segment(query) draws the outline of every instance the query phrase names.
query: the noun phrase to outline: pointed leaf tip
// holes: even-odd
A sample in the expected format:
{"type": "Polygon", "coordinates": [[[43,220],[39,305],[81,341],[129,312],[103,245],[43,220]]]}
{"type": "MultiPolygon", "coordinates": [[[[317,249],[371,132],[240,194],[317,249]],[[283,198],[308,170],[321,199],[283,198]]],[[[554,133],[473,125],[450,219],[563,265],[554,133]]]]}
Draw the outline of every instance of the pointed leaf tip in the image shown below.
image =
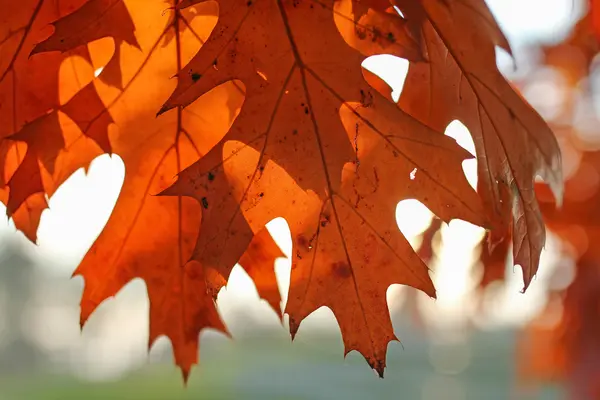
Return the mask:
{"type": "Polygon", "coordinates": [[[182,367],[180,367],[181,372],[182,376],[183,383],[186,388],[187,388],[189,380],[190,373],[191,371],[191,367],[186,367],[188,368],[182,367]]]}
{"type": "Polygon", "coordinates": [[[289,321],[289,329],[291,337],[292,342],[293,342],[296,336],[297,332],[299,328],[299,324],[292,318],[290,316],[289,321]]]}
{"type": "Polygon", "coordinates": [[[163,105],[156,114],[156,117],[158,117],[176,107],[165,105],[164,105],[163,105]]]}
{"type": "Polygon", "coordinates": [[[370,364],[373,369],[378,375],[380,379],[383,379],[384,377],[385,365],[385,361],[383,360],[376,360],[374,364],[370,364]]]}

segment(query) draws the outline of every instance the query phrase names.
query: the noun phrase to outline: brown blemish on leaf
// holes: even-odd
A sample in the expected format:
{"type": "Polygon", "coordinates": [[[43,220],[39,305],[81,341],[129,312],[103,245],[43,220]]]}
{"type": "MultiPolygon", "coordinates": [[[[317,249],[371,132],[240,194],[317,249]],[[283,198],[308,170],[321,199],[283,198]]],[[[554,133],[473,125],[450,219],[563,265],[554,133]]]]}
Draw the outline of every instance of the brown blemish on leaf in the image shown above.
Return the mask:
{"type": "Polygon", "coordinates": [[[352,271],[350,267],[347,263],[348,262],[339,261],[334,263],[331,266],[333,273],[338,277],[344,279],[348,278],[352,276],[352,271]]]}

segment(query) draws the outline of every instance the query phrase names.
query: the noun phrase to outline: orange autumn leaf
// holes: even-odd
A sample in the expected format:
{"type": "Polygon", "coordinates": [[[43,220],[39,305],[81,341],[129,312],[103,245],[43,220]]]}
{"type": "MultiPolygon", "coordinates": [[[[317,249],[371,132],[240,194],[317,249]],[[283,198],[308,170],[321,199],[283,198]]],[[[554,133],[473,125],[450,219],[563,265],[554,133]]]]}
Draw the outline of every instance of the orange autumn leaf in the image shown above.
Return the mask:
{"type": "MultiPolygon", "coordinates": [[[[4,140],[0,147],[0,184],[2,191],[0,197],[8,206],[7,213],[13,218],[18,229],[22,230],[28,238],[35,242],[37,228],[42,211],[47,207],[43,192],[40,167],[46,169],[52,174],[55,166],[53,161],[66,144],[60,129],[59,114],[64,113],[76,123],[80,123],[88,111],[97,104],[92,88],[87,88],[80,97],[85,97],[84,101],[76,100],[77,92],[94,78],[89,52],[83,47],[75,48],[64,54],[46,53],[31,57],[36,44],[50,34],[47,24],[72,12],[84,4],[85,0],[56,1],[28,0],[21,2],[2,0],[0,6],[6,16],[0,23],[0,121],[0,138],[8,138],[24,128],[27,132],[21,139],[28,144],[27,149],[23,146],[15,146],[13,141],[4,140]],[[17,173],[18,186],[9,191],[5,186],[10,184],[13,174],[17,173]],[[75,56],[88,62],[80,63],[75,56]],[[75,95],[70,101],[64,97],[75,95]]],[[[134,29],[122,7],[116,7],[112,16],[117,16],[122,26],[119,30],[121,34],[128,35],[134,29]]],[[[94,39],[91,35],[79,33],[73,40],[73,44],[84,44],[94,39]]],[[[107,135],[104,130],[95,138],[101,146],[108,143],[100,138],[107,135]]],[[[76,169],[89,163],[90,159],[79,164],[76,169]]],[[[75,170],[73,168],[63,180],[75,170]]]]}
{"type": "Polygon", "coordinates": [[[600,41],[600,3],[596,0],[589,0],[590,11],[592,27],[598,41],[600,41]]]}
{"type": "MultiPolygon", "coordinates": [[[[494,22],[477,33],[483,43],[469,41],[449,28],[450,15],[464,21],[465,35],[493,19],[482,0],[462,0],[478,13],[472,15],[446,1],[323,0],[183,1],[81,0],[81,8],[53,22],[53,34],[29,48],[35,58],[81,51],[87,55],[98,76],[90,77],[67,98],[10,132],[12,147],[27,146],[25,156],[13,165],[7,202],[9,212],[18,210],[34,198],[51,194],[74,170],[86,166],[100,151],[118,154],[125,164],[125,182],[109,221],[76,270],[86,281],[80,309],[82,324],[100,304],[136,277],[145,280],[150,301],[150,345],[162,334],[172,340],[176,361],[186,378],[197,360],[199,331],[207,327],[227,332],[213,303],[237,262],[247,269],[261,296],[279,313],[280,296],[273,267],[281,253],[264,227],[274,218],[283,217],[290,228],[293,244],[290,286],[286,308],[293,337],[307,316],[323,306],[331,308],[340,326],[346,353],[355,350],[383,377],[388,343],[395,339],[385,295],[392,283],[412,286],[433,297],[435,292],[427,267],[400,232],[394,219],[397,202],[406,199],[420,200],[443,222],[458,218],[489,228],[500,238],[513,217],[513,234],[527,243],[514,259],[526,268],[526,286],[536,269],[544,233],[532,188],[533,176],[541,172],[560,193],[560,157],[552,135],[541,119],[500,76],[488,53],[495,43],[507,46],[494,22]],[[450,119],[468,116],[468,126],[482,111],[471,103],[473,95],[482,96],[487,120],[479,120],[486,129],[473,131],[485,185],[480,196],[470,187],[462,171],[462,162],[472,156],[443,132],[450,119]],[[391,100],[386,85],[360,66],[367,55],[392,54],[413,62],[400,107],[391,100]],[[426,101],[414,74],[426,67],[446,77],[452,86],[461,70],[465,77],[479,80],[475,92],[466,92],[468,107],[450,97],[450,88],[431,84],[432,98],[426,101]],[[432,49],[457,51],[459,67],[442,70],[432,49]],[[438,118],[432,119],[433,101],[441,103],[438,118]],[[516,130],[510,120],[516,117],[526,125],[516,130]],[[538,149],[530,131],[546,143],[538,149]],[[400,6],[406,18],[401,17],[392,6],[400,6]],[[506,161],[512,168],[500,169],[506,161]],[[503,129],[489,129],[496,123],[503,129]]],[[[54,79],[56,91],[72,81],[54,79]]]]}
{"type": "Polygon", "coordinates": [[[528,287],[538,268],[540,254],[545,241],[545,229],[533,188],[536,175],[542,176],[559,200],[562,194],[562,182],[560,154],[556,140],[549,127],[525,100],[514,90],[497,69],[495,52],[498,45],[510,53],[510,47],[483,0],[446,1],[442,0],[395,0],[409,21],[420,33],[428,63],[412,63],[399,103],[401,108],[435,129],[442,130],[453,120],[459,120],[467,126],[474,140],[478,161],[478,188],[494,227],[491,238],[495,242],[506,236],[509,229],[513,240],[513,262],[523,267],[524,289],[528,287]]]}
{"type": "Polygon", "coordinates": [[[386,288],[395,283],[409,284],[434,297],[434,289],[425,266],[399,232],[393,218],[397,201],[416,197],[446,221],[458,217],[480,224],[484,222],[477,198],[465,179],[460,164],[469,155],[451,139],[420,124],[369,87],[363,78],[361,63],[364,56],[347,45],[337,31],[333,15],[334,7],[341,6],[332,1],[315,8],[309,3],[254,2],[246,8],[231,0],[219,2],[220,18],[213,34],[192,60],[178,75],[178,85],[162,110],[185,105],[222,82],[239,78],[246,86],[246,98],[239,115],[225,137],[204,157],[181,174],[177,183],[163,194],[168,195],[182,194],[194,197],[204,206],[203,221],[193,258],[206,265],[214,265],[225,277],[254,234],[275,217],[284,217],[290,228],[294,244],[290,293],[286,308],[293,336],[302,320],[322,306],[331,307],[341,328],[346,353],[357,349],[382,376],[388,342],[395,339],[385,299],[386,288]],[[436,158],[426,156],[432,148],[438,151],[436,158]],[[416,178],[411,180],[411,171],[416,170],[416,178]]]}
{"type": "MultiPolygon", "coordinates": [[[[153,7],[146,6],[130,17],[146,30],[136,29],[136,46],[122,46],[119,54],[128,62],[117,69],[106,66],[92,87],[98,98],[98,103],[85,98],[89,85],[75,95],[75,100],[87,105],[84,125],[72,116],[75,125],[47,131],[69,134],[73,131],[104,132],[111,123],[117,127],[109,133],[111,150],[123,158],[127,172],[117,205],[102,233],[74,273],[84,277],[85,287],[81,305],[81,319],[82,325],[102,301],[114,295],[133,278],[141,277],[146,283],[151,301],[150,345],[163,333],[172,340],[176,359],[186,377],[197,358],[197,335],[202,328],[211,327],[225,331],[214,305],[215,294],[226,282],[211,275],[196,263],[187,261],[196,236],[200,217],[200,206],[189,199],[153,197],[184,168],[206,151],[225,131],[231,122],[233,102],[238,107],[241,100],[240,91],[231,84],[217,89],[193,106],[154,118],[160,103],[172,89],[172,82],[165,78],[180,69],[182,60],[197,51],[215,20],[214,16],[187,15],[189,19],[164,17],[155,19],[147,17],[162,14],[164,8],[162,2],[156,2],[153,7]],[[123,78],[122,88],[113,84],[123,78]]],[[[275,256],[272,251],[263,255],[264,247],[274,245],[269,235],[263,236],[261,249],[249,251],[249,257],[260,257],[254,267],[258,272],[272,270],[275,256]]],[[[57,22],[55,35],[38,45],[37,49],[62,49],[63,43],[69,43],[68,19],[57,22]]],[[[69,145],[51,161],[75,169],[80,166],[79,157],[89,151],[87,147],[71,153],[69,145]]],[[[91,1],[77,11],[87,19],[94,19],[94,13],[113,8],[118,2],[91,1]]],[[[29,143],[31,135],[39,130],[27,125],[12,138],[29,143]]],[[[37,189],[51,194],[55,187],[55,174],[44,180],[37,189]]],[[[34,168],[23,162],[12,179],[25,182],[24,174],[34,168]]],[[[46,124],[51,115],[36,120],[31,124],[46,124]]],[[[75,146],[82,141],[75,135],[70,143],[75,146]]],[[[106,49],[89,46],[101,54],[106,49]]],[[[274,299],[274,294],[269,290],[268,299],[274,299]]],[[[39,143],[32,139],[33,147],[39,143]]]]}

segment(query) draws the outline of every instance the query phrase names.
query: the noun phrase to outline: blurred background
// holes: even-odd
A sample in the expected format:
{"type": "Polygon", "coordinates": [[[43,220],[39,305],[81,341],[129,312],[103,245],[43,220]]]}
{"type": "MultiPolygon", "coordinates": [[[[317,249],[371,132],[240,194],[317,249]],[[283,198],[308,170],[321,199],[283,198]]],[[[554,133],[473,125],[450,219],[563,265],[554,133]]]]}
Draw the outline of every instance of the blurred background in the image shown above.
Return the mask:
{"type": "MultiPolygon", "coordinates": [[[[548,195],[541,189],[539,195],[550,230],[538,275],[526,293],[522,294],[521,270],[507,263],[512,249],[503,242],[491,254],[483,244],[485,231],[462,221],[441,224],[417,201],[403,201],[397,208],[398,225],[431,268],[439,297],[435,301],[408,288],[393,287],[387,292],[390,310],[400,342],[389,345],[386,379],[380,380],[356,352],[343,357],[343,345],[333,314],[324,308],[314,313],[303,324],[293,344],[274,311],[259,298],[249,276],[237,265],[228,286],[219,294],[219,309],[235,340],[210,331],[202,332],[200,364],[193,372],[186,390],[172,359],[169,341],[161,338],[148,353],[148,301],[143,281],[133,281],[115,297],[100,306],[81,333],[79,326],[79,301],[83,286],[81,277],[70,279],[72,272],[104,225],[117,198],[125,169],[118,156],[96,158],[87,172],[77,171],[53,196],[40,224],[38,246],[30,244],[8,221],[0,224],[0,400],[19,399],[322,399],[417,399],[421,400],[512,399],[600,399],[592,384],[600,381],[600,251],[596,249],[596,204],[600,204],[600,154],[595,153],[600,145],[598,87],[596,54],[599,49],[587,0],[487,0],[512,45],[514,60],[499,50],[497,60],[502,71],[551,124],[561,142],[567,186],[564,212],[556,213],[548,195]]],[[[390,82],[399,96],[408,64],[403,60],[382,56],[367,59],[364,65],[390,82]]],[[[287,255],[292,248],[285,222],[276,220],[268,228],[287,255]]],[[[474,154],[473,144],[465,127],[455,120],[445,132],[474,154]]],[[[289,262],[278,258],[276,268],[284,305],[289,277],[289,262]]],[[[471,184],[476,185],[476,160],[467,160],[463,166],[471,184]]]]}

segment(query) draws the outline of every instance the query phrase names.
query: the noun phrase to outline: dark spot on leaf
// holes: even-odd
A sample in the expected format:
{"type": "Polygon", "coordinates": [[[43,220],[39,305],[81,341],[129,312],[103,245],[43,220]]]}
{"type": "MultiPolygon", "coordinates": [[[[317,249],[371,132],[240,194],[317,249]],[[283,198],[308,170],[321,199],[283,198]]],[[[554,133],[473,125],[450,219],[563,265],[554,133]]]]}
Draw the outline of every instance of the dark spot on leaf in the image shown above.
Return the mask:
{"type": "Polygon", "coordinates": [[[296,240],[297,245],[302,248],[306,250],[308,250],[309,244],[309,242],[307,238],[303,235],[299,235],[296,240]]]}
{"type": "Polygon", "coordinates": [[[346,262],[340,261],[332,264],[332,270],[335,275],[341,278],[347,278],[351,276],[352,272],[349,266],[346,262]]]}
{"type": "Polygon", "coordinates": [[[321,218],[320,225],[323,229],[324,228],[330,223],[330,215],[328,214],[323,214],[321,218]]]}

